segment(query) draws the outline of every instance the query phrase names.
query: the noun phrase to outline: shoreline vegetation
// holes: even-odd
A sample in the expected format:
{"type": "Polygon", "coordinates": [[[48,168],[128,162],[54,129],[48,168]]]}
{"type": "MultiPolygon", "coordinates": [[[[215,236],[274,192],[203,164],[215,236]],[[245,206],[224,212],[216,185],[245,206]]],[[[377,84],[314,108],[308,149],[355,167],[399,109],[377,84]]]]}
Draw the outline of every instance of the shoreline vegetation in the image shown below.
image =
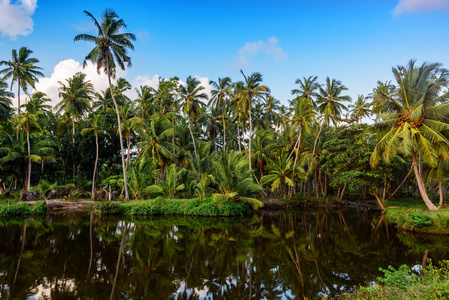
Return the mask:
{"type": "MultiPolygon", "coordinates": [[[[274,97],[258,71],[247,75],[242,70],[239,80],[221,76],[206,86],[195,76],[162,78],[153,86],[144,85],[134,87],[124,78],[116,78],[117,71],[131,66],[130,51],[134,49],[135,34],[123,31],[128,27],[113,9],[106,9],[99,19],[85,10],[86,18],[92,21],[97,31],[96,35],[78,34],[73,41],[91,43],[91,51],[86,53],[84,64],[92,63],[108,78],[108,89],[97,91],[82,71],[60,82],[58,99],[49,99],[47,95],[35,89],[35,84],[43,74],[38,61],[27,47],[12,50],[10,59],[0,60],[0,198],[22,200],[62,199],[69,202],[89,198],[109,213],[115,211],[130,214],[240,215],[250,209],[288,207],[297,205],[293,199],[308,199],[304,207],[324,205],[344,205],[344,199],[359,201],[373,201],[386,215],[386,219],[404,230],[448,234],[447,213],[444,208],[449,181],[449,72],[439,63],[419,63],[412,59],[406,65],[393,67],[394,81],[379,81],[371,93],[353,99],[347,94],[348,89],[341,81],[328,77],[319,82],[317,76],[297,78],[291,100],[284,104],[274,97]],[[394,209],[391,203],[402,198],[420,199],[421,203],[407,209],[394,209]],[[137,94],[134,100],[127,95],[133,87],[137,94]],[[19,98],[18,107],[11,105],[15,95],[19,98]],[[99,204],[110,200],[124,202],[116,204],[99,204]],[[48,104],[52,101],[59,102],[54,108],[48,104]]],[[[37,214],[30,206],[1,207],[5,215],[17,213],[37,214]]]]}

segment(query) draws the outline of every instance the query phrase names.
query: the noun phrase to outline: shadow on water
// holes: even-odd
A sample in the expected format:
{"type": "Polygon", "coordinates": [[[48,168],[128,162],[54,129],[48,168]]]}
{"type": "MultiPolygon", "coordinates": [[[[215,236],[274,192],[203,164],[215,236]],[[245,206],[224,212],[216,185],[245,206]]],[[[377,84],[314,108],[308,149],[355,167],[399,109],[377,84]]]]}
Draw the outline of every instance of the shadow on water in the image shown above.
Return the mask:
{"type": "Polygon", "coordinates": [[[208,297],[223,299],[249,298],[260,299],[319,298],[326,295],[335,296],[356,286],[373,281],[379,274],[378,267],[406,265],[419,266],[426,257],[436,260],[447,259],[449,238],[398,233],[395,228],[386,224],[378,211],[365,208],[352,208],[339,211],[297,211],[274,215],[258,215],[247,218],[223,219],[176,217],[130,218],[110,218],[87,213],[70,213],[18,220],[0,220],[0,299],[9,299],[98,299],[194,299],[208,297]]]}

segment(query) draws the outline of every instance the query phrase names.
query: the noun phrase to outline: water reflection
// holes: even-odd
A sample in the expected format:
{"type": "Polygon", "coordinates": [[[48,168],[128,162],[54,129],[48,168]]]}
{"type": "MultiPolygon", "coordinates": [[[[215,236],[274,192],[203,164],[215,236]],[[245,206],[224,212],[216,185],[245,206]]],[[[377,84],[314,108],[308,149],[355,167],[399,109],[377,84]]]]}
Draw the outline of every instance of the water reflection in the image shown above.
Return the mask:
{"type": "Polygon", "coordinates": [[[181,218],[119,219],[102,217],[91,214],[49,215],[43,218],[3,222],[0,226],[0,298],[10,299],[75,299],[195,299],[208,297],[216,299],[234,299],[245,298],[262,299],[318,298],[326,295],[335,296],[356,286],[374,280],[379,274],[378,268],[406,264],[412,266],[421,264],[424,256],[437,260],[447,258],[449,239],[440,237],[425,237],[399,233],[392,227],[386,225],[378,212],[365,209],[349,209],[344,211],[330,212],[293,212],[275,216],[265,215],[242,219],[181,218]]]}

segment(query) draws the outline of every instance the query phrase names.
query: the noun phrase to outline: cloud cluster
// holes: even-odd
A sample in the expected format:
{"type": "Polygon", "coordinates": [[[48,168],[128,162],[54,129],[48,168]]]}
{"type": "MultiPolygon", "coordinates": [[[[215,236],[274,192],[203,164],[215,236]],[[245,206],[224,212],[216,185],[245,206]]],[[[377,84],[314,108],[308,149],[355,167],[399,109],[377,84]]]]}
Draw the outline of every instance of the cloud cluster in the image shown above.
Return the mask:
{"type": "Polygon", "coordinates": [[[262,53],[271,57],[277,62],[282,61],[287,59],[287,55],[282,49],[279,45],[279,40],[273,36],[265,41],[261,40],[254,42],[248,42],[242,47],[238,50],[239,56],[237,59],[237,63],[244,66],[248,64],[248,57],[255,56],[262,53]]]}
{"type": "Polygon", "coordinates": [[[394,11],[395,14],[397,15],[405,13],[425,12],[429,11],[442,10],[449,11],[449,0],[400,0],[394,11]]]}
{"type": "Polygon", "coordinates": [[[26,35],[30,34],[33,30],[33,21],[31,17],[34,13],[36,9],[37,5],[37,0],[19,0],[15,1],[7,0],[0,0],[0,31],[3,36],[8,36],[14,41],[18,35],[26,35]]]}
{"type": "MultiPolygon", "coordinates": [[[[60,62],[55,66],[53,72],[50,77],[46,77],[40,78],[38,82],[35,85],[37,91],[44,92],[51,100],[50,105],[54,106],[61,100],[59,97],[59,89],[60,85],[59,82],[66,83],[66,79],[71,77],[78,72],[82,72],[86,74],[86,79],[92,82],[95,90],[99,92],[106,89],[109,86],[107,76],[102,72],[98,75],[96,67],[94,64],[90,63],[83,69],[82,63],[78,62],[73,59],[68,59],[60,62]]],[[[117,78],[126,76],[126,72],[119,69],[117,71],[117,78]]],[[[21,104],[25,103],[26,99],[21,92],[21,104]]],[[[12,101],[15,108],[17,107],[17,97],[12,101]]]]}
{"type": "MultiPolygon", "coordinates": [[[[133,89],[134,88],[139,88],[139,86],[141,86],[146,85],[151,87],[156,88],[158,87],[159,79],[160,76],[156,74],[156,75],[152,76],[148,75],[142,76],[137,76],[132,82],[133,89]]],[[[204,88],[203,92],[210,98],[211,96],[212,86],[209,84],[210,80],[208,77],[202,77],[198,75],[193,76],[198,79],[200,81],[200,85],[204,87],[204,88]]],[[[137,93],[133,90],[128,96],[132,99],[136,98],[137,97],[137,93]]],[[[179,80],[179,84],[185,85],[185,81],[179,80]]]]}

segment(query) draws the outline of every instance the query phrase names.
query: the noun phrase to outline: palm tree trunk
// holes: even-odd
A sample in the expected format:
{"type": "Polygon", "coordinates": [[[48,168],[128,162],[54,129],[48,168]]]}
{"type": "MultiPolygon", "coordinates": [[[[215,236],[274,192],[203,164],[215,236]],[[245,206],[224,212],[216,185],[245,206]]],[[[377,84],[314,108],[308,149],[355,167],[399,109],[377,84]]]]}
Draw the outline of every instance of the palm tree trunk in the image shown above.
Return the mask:
{"type": "Polygon", "coordinates": [[[117,118],[119,130],[119,134],[121,153],[122,165],[124,181],[125,197],[125,201],[129,201],[129,197],[128,190],[126,173],[125,162],[123,146],[123,141],[121,129],[121,123],[120,116],[117,103],[115,99],[112,87],[110,72],[109,60],[109,56],[107,54],[107,73],[111,96],[115,107],[117,118]]]}
{"type": "Polygon", "coordinates": [[[440,208],[443,204],[443,193],[442,182],[442,178],[439,178],[439,206],[440,208]]]}
{"type": "Polygon", "coordinates": [[[249,154],[249,170],[251,170],[252,169],[251,164],[251,149],[252,131],[252,125],[251,108],[251,100],[250,98],[249,113],[249,129],[250,127],[249,136],[249,142],[248,146],[249,154]]]}
{"type": "Polygon", "coordinates": [[[27,139],[28,157],[28,168],[27,185],[27,190],[28,192],[30,188],[31,170],[31,159],[30,154],[31,156],[30,149],[30,139],[29,128],[27,131],[27,139]]]}
{"type": "Polygon", "coordinates": [[[295,172],[298,156],[299,158],[300,145],[302,132],[302,128],[300,128],[298,140],[297,145],[297,149],[294,162],[293,169],[293,173],[292,178],[295,190],[296,190],[295,181],[295,172]]]}
{"type": "Polygon", "coordinates": [[[313,155],[315,154],[317,143],[321,133],[322,129],[323,128],[325,123],[325,119],[323,119],[323,121],[320,127],[320,129],[316,138],[315,143],[314,141],[313,155]]]}
{"type": "Polygon", "coordinates": [[[191,127],[190,116],[188,116],[188,126],[192,139],[194,148],[195,158],[197,158],[198,157],[196,148],[195,141],[192,130],[191,131],[191,127]]]}
{"type": "Polygon", "coordinates": [[[75,176],[75,123],[73,118],[72,121],[72,151],[73,167],[73,179],[75,176]]]}
{"type": "Polygon", "coordinates": [[[18,94],[17,92],[18,98],[18,115],[20,115],[20,77],[18,77],[18,94]]]}
{"type": "Polygon", "coordinates": [[[128,136],[127,140],[126,138],[127,144],[127,156],[126,169],[127,171],[130,161],[130,136],[128,136]]]}
{"type": "Polygon", "coordinates": [[[238,145],[239,151],[241,151],[241,147],[240,136],[240,128],[238,120],[237,123],[237,133],[238,145]]]}
{"type": "Polygon", "coordinates": [[[224,104],[222,107],[222,113],[223,129],[224,130],[223,137],[223,153],[225,153],[226,149],[226,127],[224,113],[224,104]]]}
{"type": "Polygon", "coordinates": [[[97,167],[99,156],[99,150],[98,139],[98,135],[99,134],[95,133],[96,141],[96,157],[94,169],[92,184],[92,195],[91,195],[93,202],[95,199],[95,182],[97,167]]]}
{"type": "Polygon", "coordinates": [[[439,209],[432,203],[432,202],[428,197],[425,185],[423,181],[422,174],[420,171],[422,169],[420,161],[419,166],[417,161],[414,149],[413,148],[411,152],[412,154],[413,167],[414,169],[415,175],[417,182],[419,191],[424,202],[430,211],[434,211],[439,209]]]}

